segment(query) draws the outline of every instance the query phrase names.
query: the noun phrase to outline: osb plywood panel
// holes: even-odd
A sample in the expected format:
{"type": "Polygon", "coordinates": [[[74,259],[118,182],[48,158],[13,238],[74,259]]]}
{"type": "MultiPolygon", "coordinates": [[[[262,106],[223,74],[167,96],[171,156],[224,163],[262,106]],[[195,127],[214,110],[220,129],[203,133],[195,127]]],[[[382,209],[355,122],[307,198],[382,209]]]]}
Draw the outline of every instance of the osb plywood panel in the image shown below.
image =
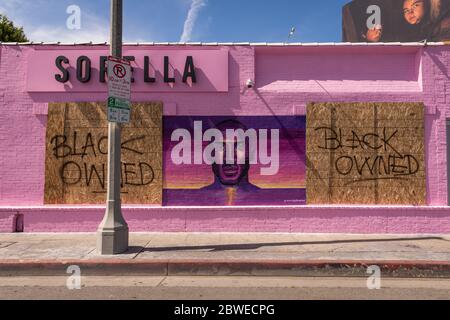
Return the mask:
{"type": "Polygon", "coordinates": [[[426,185],[424,139],[424,103],[311,103],[307,107],[307,204],[368,204],[391,205],[426,205],[426,185]]]}
{"type": "MultiPolygon", "coordinates": [[[[45,204],[103,204],[106,200],[107,178],[108,126],[105,103],[50,103],[46,136],[45,200],[45,204]]],[[[127,204],[162,204],[162,121],[163,107],[161,103],[133,104],[131,122],[122,126],[121,181],[122,203],[127,204]]]]}

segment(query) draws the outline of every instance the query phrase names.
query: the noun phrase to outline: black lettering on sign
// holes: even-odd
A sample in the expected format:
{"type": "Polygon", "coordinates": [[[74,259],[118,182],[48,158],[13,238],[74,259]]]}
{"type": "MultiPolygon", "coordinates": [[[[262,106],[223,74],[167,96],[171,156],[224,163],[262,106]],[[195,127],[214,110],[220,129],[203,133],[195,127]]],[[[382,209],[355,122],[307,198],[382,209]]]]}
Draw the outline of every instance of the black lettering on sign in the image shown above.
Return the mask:
{"type": "Polygon", "coordinates": [[[191,78],[192,83],[196,83],[197,81],[196,74],[193,57],[192,56],[188,56],[186,60],[186,62],[183,77],[183,82],[186,83],[189,77],[190,78],[191,78]]]}
{"type": "Polygon", "coordinates": [[[149,73],[150,71],[150,58],[147,56],[145,56],[144,59],[144,82],[149,83],[154,83],[156,82],[156,78],[154,77],[150,77],[149,73]]]}
{"type": "Polygon", "coordinates": [[[170,61],[168,56],[165,56],[164,59],[164,82],[167,83],[175,83],[175,79],[174,77],[170,77],[170,61]]]}
{"type": "MultiPolygon", "coordinates": [[[[88,83],[92,77],[92,62],[90,58],[86,56],[81,56],[77,58],[75,71],[78,82],[83,83],[88,83]]],[[[58,56],[55,61],[55,65],[60,73],[55,73],[54,77],[58,82],[65,83],[70,80],[70,73],[68,68],[69,60],[66,56],[58,56]]],[[[182,82],[187,84],[190,79],[189,84],[194,84],[198,81],[196,69],[193,56],[187,56],[186,59],[182,76],[182,82]]],[[[176,81],[173,68],[170,62],[170,57],[165,55],[163,59],[164,69],[164,73],[163,78],[165,83],[175,83],[176,81]]],[[[149,56],[144,56],[143,66],[143,79],[144,83],[156,83],[156,70],[154,71],[155,75],[151,76],[150,72],[151,64],[149,56]]],[[[101,83],[106,83],[107,75],[107,56],[101,56],[98,58],[99,65],[98,69],[99,69],[98,81],[101,83]]],[[[124,56],[125,59],[131,62],[136,62],[136,56],[124,56]]],[[[135,69],[131,65],[131,70],[132,74],[130,82],[134,83],[137,81],[133,75],[135,69]]]]}
{"type": "MultiPolygon", "coordinates": [[[[126,61],[127,60],[131,62],[134,62],[135,61],[135,57],[133,56],[125,56],[123,57],[126,61]]],[[[135,81],[135,79],[132,75],[131,80],[132,83],[136,82],[135,81]]],[[[133,75],[134,69],[131,65],[131,72],[133,75]]]]}
{"type": "Polygon", "coordinates": [[[69,64],[69,60],[64,56],[58,56],[56,59],[55,63],[57,68],[61,71],[62,75],[58,74],[55,75],[55,79],[59,82],[64,83],[68,82],[69,80],[70,75],[68,71],[62,64],[69,64]]]}
{"type": "Polygon", "coordinates": [[[101,56],[100,59],[99,81],[102,83],[105,83],[106,81],[107,71],[107,67],[106,65],[108,57],[106,56],[101,56]]]}
{"type": "Polygon", "coordinates": [[[82,83],[88,83],[91,77],[91,61],[88,57],[84,56],[82,56],[77,59],[77,80],[82,83]]]}

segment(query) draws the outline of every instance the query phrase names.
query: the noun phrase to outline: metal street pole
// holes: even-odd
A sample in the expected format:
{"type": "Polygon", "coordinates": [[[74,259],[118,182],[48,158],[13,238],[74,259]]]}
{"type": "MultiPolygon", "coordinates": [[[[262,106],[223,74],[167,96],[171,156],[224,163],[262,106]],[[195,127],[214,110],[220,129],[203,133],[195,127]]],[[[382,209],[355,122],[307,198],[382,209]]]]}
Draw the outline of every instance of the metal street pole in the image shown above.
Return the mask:
{"type": "MultiPolygon", "coordinates": [[[[121,212],[121,124],[109,121],[108,132],[108,173],[107,206],[104,218],[99,227],[97,233],[97,249],[100,254],[105,255],[113,255],[122,253],[128,250],[129,232],[128,226],[121,212]]],[[[122,58],[122,30],[123,8],[123,0],[111,0],[111,20],[110,49],[110,55],[116,57],[122,58]]]]}

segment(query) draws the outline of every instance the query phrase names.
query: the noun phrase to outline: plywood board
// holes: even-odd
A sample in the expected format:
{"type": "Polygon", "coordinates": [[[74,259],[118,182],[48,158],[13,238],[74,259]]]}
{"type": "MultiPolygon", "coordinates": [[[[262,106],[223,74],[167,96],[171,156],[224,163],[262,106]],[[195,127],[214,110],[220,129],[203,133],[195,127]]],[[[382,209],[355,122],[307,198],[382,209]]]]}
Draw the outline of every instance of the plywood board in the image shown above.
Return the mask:
{"type": "MultiPolygon", "coordinates": [[[[102,204],[106,202],[107,179],[108,125],[106,114],[106,106],[102,103],[50,103],[49,110],[46,139],[45,204],[102,204]]],[[[130,124],[122,126],[121,181],[122,203],[127,204],[162,204],[162,103],[134,103],[132,111],[132,116],[130,124]]]]}
{"type": "Polygon", "coordinates": [[[307,108],[307,204],[374,204],[397,205],[426,205],[426,185],[424,141],[424,103],[310,103],[307,108]]]}

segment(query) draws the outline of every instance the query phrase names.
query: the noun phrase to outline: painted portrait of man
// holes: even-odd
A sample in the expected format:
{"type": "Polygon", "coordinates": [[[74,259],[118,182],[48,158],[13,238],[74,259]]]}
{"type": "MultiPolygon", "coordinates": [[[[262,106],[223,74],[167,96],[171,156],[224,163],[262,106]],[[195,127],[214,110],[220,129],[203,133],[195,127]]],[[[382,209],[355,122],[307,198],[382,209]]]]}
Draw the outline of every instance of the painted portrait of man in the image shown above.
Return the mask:
{"type": "MultiPolygon", "coordinates": [[[[271,117],[171,117],[164,129],[164,158],[165,170],[164,205],[169,206],[225,206],[306,204],[305,173],[305,131],[306,121],[305,117],[279,117],[277,122],[271,117]],[[186,136],[199,136],[195,129],[200,122],[203,134],[213,131],[217,138],[214,142],[202,141],[202,153],[206,158],[200,163],[186,157],[186,148],[183,152],[184,163],[174,159],[173,153],[178,149],[179,139],[168,141],[174,130],[187,130],[186,136]],[[212,160],[208,161],[207,150],[213,146],[212,160]]],[[[191,150],[198,153],[193,144],[199,145],[199,141],[193,141],[191,150]]]]}

